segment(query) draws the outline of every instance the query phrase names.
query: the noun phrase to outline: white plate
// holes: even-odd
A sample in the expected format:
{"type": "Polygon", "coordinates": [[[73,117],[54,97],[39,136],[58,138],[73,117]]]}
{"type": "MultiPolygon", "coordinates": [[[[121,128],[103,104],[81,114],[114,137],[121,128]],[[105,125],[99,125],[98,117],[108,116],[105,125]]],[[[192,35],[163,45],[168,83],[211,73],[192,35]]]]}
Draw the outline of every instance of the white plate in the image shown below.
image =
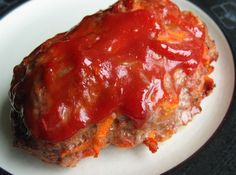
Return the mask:
{"type": "Polygon", "coordinates": [[[212,76],[216,83],[216,87],[211,95],[202,102],[203,111],[200,115],[196,116],[192,122],[185,127],[181,128],[172,138],[162,144],[156,154],[151,154],[145,146],[139,146],[135,149],[120,149],[111,147],[102,151],[98,159],[89,158],[81,161],[76,168],[64,169],[57,166],[46,164],[22,151],[12,147],[12,134],[8,118],[9,112],[8,92],[12,75],[12,70],[15,65],[20,63],[23,58],[42,42],[60,32],[66,31],[76,24],[86,15],[94,13],[100,9],[105,9],[116,0],[95,0],[91,1],[65,0],[33,0],[21,6],[5,17],[0,22],[0,167],[14,174],[21,175],[32,174],[36,175],[49,174],[53,175],[90,174],[102,175],[111,174],[123,174],[127,175],[136,174],[159,174],[172,168],[191,156],[195,152],[209,139],[216,130],[222,121],[230,104],[234,87],[234,69],[233,58],[228,44],[224,36],[215,23],[202,11],[188,1],[174,0],[181,8],[190,10],[197,14],[207,24],[211,36],[215,39],[220,55],[218,62],[215,65],[215,70],[212,76]]]}

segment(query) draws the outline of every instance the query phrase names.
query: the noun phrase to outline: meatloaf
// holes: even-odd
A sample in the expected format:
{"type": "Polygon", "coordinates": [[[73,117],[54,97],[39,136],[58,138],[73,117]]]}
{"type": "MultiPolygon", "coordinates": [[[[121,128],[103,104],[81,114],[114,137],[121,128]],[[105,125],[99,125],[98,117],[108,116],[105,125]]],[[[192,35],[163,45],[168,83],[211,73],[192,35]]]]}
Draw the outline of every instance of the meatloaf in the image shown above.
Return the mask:
{"type": "Polygon", "coordinates": [[[107,9],[86,17],[77,25],[68,32],[62,33],[46,41],[37,48],[18,65],[14,69],[14,73],[10,88],[11,116],[15,136],[14,145],[25,150],[46,162],[57,164],[66,167],[75,166],[78,161],[89,156],[97,157],[101,149],[111,145],[126,148],[132,148],[140,144],[145,144],[153,153],[157,151],[159,143],[169,138],[176,132],[178,127],[185,125],[192,120],[193,116],[201,112],[200,104],[203,98],[209,95],[215,85],[209,75],[213,70],[212,62],[216,60],[218,56],[214,42],[209,36],[206,25],[190,11],[181,11],[171,0],[120,0],[107,9]]]}

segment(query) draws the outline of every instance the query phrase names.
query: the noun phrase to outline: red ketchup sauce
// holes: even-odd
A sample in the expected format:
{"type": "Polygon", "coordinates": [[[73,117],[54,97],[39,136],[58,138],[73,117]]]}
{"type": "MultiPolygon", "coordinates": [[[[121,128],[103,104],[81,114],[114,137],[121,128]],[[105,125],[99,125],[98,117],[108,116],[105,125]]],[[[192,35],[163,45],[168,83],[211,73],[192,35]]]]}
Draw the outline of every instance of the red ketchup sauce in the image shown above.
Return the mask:
{"type": "MultiPolygon", "coordinates": [[[[70,31],[65,33],[63,37],[40,56],[40,61],[30,73],[24,79],[25,83],[24,87],[29,92],[36,92],[41,93],[42,99],[37,99],[34,103],[35,97],[29,94],[24,100],[23,104],[25,120],[27,126],[30,130],[33,137],[45,140],[56,142],[69,138],[79,130],[91,124],[96,124],[113,113],[126,116],[133,120],[136,127],[141,127],[151,114],[163,100],[173,100],[166,92],[163,86],[163,79],[166,72],[170,74],[175,70],[179,68],[183,69],[186,74],[192,74],[202,60],[205,36],[205,27],[190,13],[182,14],[176,6],[171,3],[167,6],[159,5],[149,9],[139,9],[122,13],[118,6],[114,6],[110,10],[90,16],[85,17],[80,24],[70,31]]],[[[133,5],[128,3],[129,6],[133,5]]]]}

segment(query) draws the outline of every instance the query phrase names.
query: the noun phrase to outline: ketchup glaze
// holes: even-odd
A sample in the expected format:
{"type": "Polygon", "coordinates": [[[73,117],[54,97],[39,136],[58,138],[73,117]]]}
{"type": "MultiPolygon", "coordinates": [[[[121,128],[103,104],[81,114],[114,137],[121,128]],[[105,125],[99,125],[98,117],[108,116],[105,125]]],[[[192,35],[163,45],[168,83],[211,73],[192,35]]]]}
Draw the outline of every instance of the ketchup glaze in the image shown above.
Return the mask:
{"type": "MultiPolygon", "coordinates": [[[[133,1],[128,0],[122,4],[127,7],[125,12],[121,7],[119,3],[114,5],[110,9],[84,18],[81,23],[70,31],[56,36],[57,41],[52,43],[48,48],[43,45],[39,47],[39,51],[34,58],[35,64],[25,69],[25,75],[22,81],[17,84],[11,96],[13,96],[22,91],[24,95],[21,99],[18,111],[22,112],[27,127],[30,131],[33,137],[45,140],[56,142],[69,138],[79,130],[91,124],[96,124],[113,113],[126,116],[133,120],[136,127],[142,127],[143,123],[149,118],[151,114],[158,106],[164,100],[172,101],[176,100],[167,93],[163,85],[163,80],[166,73],[171,75],[177,69],[182,69],[187,75],[193,73],[200,62],[204,61],[203,56],[205,37],[205,28],[203,24],[199,22],[195,16],[188,12],[181,12],[176,5],[168,1],[167,5],[159,4],[149,8],[145,7],[140,7],[134,8],[133,1]]],[[[19,72],[19,67],[15,67],[15,73],[19,72]]]]}

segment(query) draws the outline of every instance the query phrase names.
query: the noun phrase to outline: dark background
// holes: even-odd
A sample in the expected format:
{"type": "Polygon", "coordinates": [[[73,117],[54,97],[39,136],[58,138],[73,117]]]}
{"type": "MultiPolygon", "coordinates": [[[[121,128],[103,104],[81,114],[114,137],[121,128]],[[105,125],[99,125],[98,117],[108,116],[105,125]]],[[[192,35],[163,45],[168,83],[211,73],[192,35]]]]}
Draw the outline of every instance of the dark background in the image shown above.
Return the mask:
{"type": "MultiPolygon", "coordinates": [[[[201,148],[198,152],[183,163],[164,174],[173,175],[236,175],[236,96],[234,95],[232,103],[230,108],[226,116],[222,125],[214,135],[208,142],[205,146],[201,148]]],[[[224,33],[229,42],[234,55],[235,65],[236,61],[236,0],[189,0],[198,6],[214,19],[215,22],[217,23],[224,33]]],[[[27,0],[0,0],[0,19],[9,12],[27,0]]],[[[0,175],[10,175],[6,172],[0,168],[0,175]]]]}

